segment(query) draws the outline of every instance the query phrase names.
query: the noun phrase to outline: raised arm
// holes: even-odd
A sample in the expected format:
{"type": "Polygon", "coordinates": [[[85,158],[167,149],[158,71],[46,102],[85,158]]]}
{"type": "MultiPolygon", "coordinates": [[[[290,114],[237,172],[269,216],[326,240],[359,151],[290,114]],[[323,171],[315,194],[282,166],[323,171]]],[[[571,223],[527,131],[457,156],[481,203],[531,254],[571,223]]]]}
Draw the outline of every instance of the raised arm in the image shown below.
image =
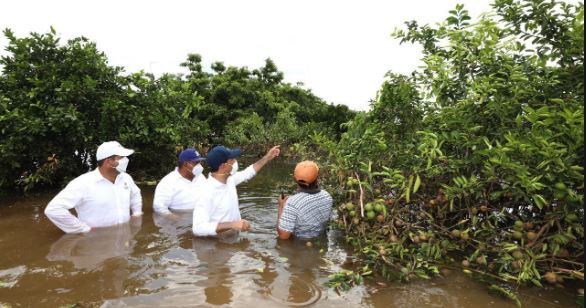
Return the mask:
{"type": "Polygon", "coordinates": [[[253,165],[255,172],[259,172],[267,163],[276,157],[279,156],[280,152],[280,146],[278,145],[272,148],[259,160],[253,164],[253,165]]]}

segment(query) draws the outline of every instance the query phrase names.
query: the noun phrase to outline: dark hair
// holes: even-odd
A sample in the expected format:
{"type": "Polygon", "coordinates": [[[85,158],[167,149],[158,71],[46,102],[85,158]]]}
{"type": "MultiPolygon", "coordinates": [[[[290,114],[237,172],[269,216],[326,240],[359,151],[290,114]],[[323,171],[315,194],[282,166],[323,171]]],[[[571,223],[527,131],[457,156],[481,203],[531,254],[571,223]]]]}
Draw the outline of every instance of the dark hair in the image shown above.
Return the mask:
{"type": "Polygon", "coordinates": [[[97,162],[98,167],[101,167],[107,159],[110,159],[116,156],[117,155],[112,155],[110,156],[98,161],[97,162]]]}
{"type": "Polygon", "coordinates": [[[309,184],[303,183],[298,181],[296,182],[300,188],[305,189],[317,189],[318,187],[318,180],[316,179],[315,181],[309,184]]]}

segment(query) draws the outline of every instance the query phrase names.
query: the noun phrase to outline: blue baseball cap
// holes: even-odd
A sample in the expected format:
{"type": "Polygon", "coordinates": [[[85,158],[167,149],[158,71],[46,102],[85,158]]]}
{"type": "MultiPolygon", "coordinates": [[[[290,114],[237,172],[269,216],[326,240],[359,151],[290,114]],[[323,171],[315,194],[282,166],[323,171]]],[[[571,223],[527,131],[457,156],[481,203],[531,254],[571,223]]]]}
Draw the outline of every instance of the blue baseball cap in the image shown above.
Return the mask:
{"type": "Polygon", "coordinates": [[[196,150],[192,148],[190,148],[183,150],[179,155],[179,162],[182,163],[188,161],[199,161],[206,160],[206,158],[202,157],[196,150]]]}
{"type": "Polygon", "coordinates": [[[218,170],[221,164],[225,163],[230,159],[236,158],[241,155],[241,151],[239,148],[233,149],[226,148],[226,147],[221,145],[213,148],[208,152],[206,162],[209,167],[214,171],[218,170]]]}

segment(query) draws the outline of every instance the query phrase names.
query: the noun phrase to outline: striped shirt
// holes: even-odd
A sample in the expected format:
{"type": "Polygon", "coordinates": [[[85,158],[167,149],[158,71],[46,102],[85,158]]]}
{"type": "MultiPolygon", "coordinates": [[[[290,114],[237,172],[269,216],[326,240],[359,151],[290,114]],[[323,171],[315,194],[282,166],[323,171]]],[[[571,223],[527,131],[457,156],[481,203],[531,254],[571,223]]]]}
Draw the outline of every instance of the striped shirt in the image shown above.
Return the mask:
{"type": "Polygon", "coordinates": [[[325,228],[331,216],[332,206],[333,200],[329,193],[324,190],[320,190],[319,192],[315,193],[300,192],[288,198],[286,202],[281,216],[279,222],[279,229],[291,233],[298,238],[314,238],[319,236],[325,228]]]}

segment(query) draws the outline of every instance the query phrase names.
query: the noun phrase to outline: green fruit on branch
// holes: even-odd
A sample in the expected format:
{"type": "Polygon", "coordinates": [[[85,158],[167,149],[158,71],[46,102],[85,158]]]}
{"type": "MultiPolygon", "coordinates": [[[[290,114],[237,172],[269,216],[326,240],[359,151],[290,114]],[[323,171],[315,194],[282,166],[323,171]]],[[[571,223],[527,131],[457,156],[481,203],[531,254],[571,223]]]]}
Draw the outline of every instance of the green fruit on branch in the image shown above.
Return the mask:
{"type": "Polygon", "coordinates": [[[520,250],[515,250],[514,252],[513,250],[512,256],[517,260],[523,259],[524,255],[520,250]]]}
{"type": "Polygon", "coordinates": [[[469,235],[468,232],[461,232],[460,234],[460,238],[463,240],[467,240],[469,239],[469,235]]]}
{"type": "Polygon", "coordinates": [[[375,215],[374,211],[371,210],[366,212],[366,216],[368,219],[372,219],[374,218],[376,214],[375,215]]]}
{"type": "Polygon", "coordinates": [[[524,222],[520,220],[516,220],[514,223],[515,230],[516,229],[522,229],[524,226],[524,222]]]}
{"type": "Polygon", "coordinates": [[[519,231],[514,231],[512,235],[513,238],[519,240],[523,238],[523,233],[519,231]]]}
{"type": "Polygon", "coordinates": [[[384,206],[385,205],[378,203],[374,205],[374,211],[378,213],[382,213],[384,210],[384,206]]]}
{"type": "Polygon", "coordinates": [[[372,204],[373,203],[368,203],[364,205],[364,210],[367,211],[373,211],[373,207],[374,208],[372,204]]]}

